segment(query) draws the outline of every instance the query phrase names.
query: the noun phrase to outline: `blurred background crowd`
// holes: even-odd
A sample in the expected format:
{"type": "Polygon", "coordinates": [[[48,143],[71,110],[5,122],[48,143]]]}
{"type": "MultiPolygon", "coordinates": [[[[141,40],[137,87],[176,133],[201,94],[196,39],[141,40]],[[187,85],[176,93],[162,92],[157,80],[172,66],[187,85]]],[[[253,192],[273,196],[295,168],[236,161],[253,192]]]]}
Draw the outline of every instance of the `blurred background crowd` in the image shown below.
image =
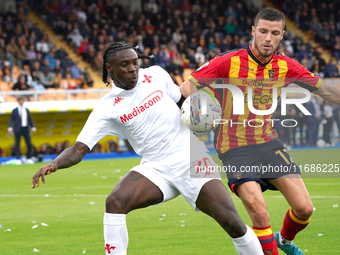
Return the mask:
{"type": "MultiPolygon", "coordinates": [[[[159,65],[168,71],[176,84],[180,85],[191,71],[196,69],[219,53],[244,47],[252,42],[251,30],[258,7],[247,5],[245,0],[234,1],[216,0],[141,0],[141,8],[133,10],[120,4],[118,0],[16,0],[16,11],[11,8],[0,14],[0,91],[17,90],[82,89],[89,89],[96,87],[91,72],[101,76],[102,64],[102,54],[106,46],[111,42],[124,40],[135,46],[138,45],[140,53],[155,55],[153,59],[140,60],[140,66],[145,68],[154,65],[159,65]],[[33,11],[54,31],[56,40],[65,40],[64,44],[58,46],[54,43],[55,39],[39,28],[39,24],[31,21],[28,14],[33,11]],[[87,65],[82,69],[77,61],[73,61],[66,49],[70,47],[87,65]]],[[[272,5],[284,12],[289,21],[294,23],[296,30],[287,30],[277,50],[303,64],[306,68],[322,78],[339,78],[340,50],[340,2],[336,0],[325,0],[321,2],[317,0],[271,0],[272,5]],[[325,54],[331,57],[325,58],[325,54]]],[[[335,127],[340,128],[339,113],[339,106],[331,105],[315,97],[307,104],[316,111],[315,120],[300,116],[300,110],[293,108],[287,110],[292,118],[298,120],[299,126],[292,128],[277,128],[281,138],[287,145],[307,144],[315,146],[318,126],[324,127],[323,140],[331,146],[335,127]],[[300,138],[297,143],[296,133],[300,138]]],[[[104,87],[102,83],[97,87],[104,87]]]]}

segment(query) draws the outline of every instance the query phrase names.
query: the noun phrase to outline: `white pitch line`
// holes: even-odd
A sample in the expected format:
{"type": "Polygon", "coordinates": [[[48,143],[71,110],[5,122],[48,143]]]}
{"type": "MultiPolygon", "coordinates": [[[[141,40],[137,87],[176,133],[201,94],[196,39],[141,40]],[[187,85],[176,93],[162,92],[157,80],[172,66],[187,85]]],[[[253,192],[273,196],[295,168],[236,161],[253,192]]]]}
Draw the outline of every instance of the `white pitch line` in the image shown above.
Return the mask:
{"type": "MultiPolygon", "coordinates": [[[[105,195],[87,194],[63,194],[65,195],[59,194],[49,194],[48,196],[49,198],[54,197],[97,197],[99,198],[106,197],[109,195],[105,195]]],[[[44,194],[0,194],[0,197],[46,197],[46,195],[44,194]]],[[[311,198],[316,199],[340,199],[340,196],[310,196],[311,198]]],[[[279,195],[277,196],[263,196],[266,198],[284,198],[284,197],[279,195]]]]}
{"type": "MultiPolygon", "coordinates": [[[[87,194],[72,194],[74,195],[68,194],[63,195],[61,194],[49,194],[47,197],[99,197],[99,198],[103,197],[107,197],[109,195],[105,195],[87,194]]],[[[0,197],[45,197],[47,196],[45,195],[47,194],[0,194],[0,197]]]]}
{"type": "Polygon", "coordinates": [[[321,186],[325,185],[329,186],[336,185],[340,185],[340,183],[304,183],[307,185],[312,185],[321,186]]]}
{"type": "MultiPolygon", "coordinates": [[[[310,196],[310,198],[315,199],[339,199],[340,197],[340,196],[310,196]]],[[[266,198],[284,198],[284,196],[263,196],[266,198]]]]}

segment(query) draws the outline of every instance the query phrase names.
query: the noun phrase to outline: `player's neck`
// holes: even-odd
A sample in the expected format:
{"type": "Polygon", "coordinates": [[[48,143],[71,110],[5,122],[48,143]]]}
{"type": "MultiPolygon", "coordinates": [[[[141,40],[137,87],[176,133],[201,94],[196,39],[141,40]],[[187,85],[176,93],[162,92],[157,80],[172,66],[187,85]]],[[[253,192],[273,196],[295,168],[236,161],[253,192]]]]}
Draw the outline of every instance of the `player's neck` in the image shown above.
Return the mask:
{"type": "Polygon", "coordinates": [[[256,48],[253,43],[252,45],[250,45],[252,51],[256,58],[257,58],[262,62],[264,63],[269,61],[272,57],[272,55],[271,55],[267,57],[266,57],[261,54],[260,53],[256,48]]]}

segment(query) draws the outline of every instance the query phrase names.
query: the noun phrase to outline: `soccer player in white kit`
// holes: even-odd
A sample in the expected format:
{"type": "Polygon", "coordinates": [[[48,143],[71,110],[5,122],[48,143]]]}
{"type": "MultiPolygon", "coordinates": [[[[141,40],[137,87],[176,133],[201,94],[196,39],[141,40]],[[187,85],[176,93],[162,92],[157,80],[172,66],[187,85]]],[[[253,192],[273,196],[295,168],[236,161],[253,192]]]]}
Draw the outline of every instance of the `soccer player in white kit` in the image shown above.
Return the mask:
{"type": "Polygon", "coordinates": [[[103,56],[103,81],[108,84],[107,79],[109,73],[113,81],[112,91],[103,97],[90,115],[75,144],[61,153],[57,158],[37,171],[32,180],[32,188],[39,187],[39,177],[45,184],[45,177],[58,169],[70,167],[80,162],[83,158],[99,140],[108,135],[123,137],[127,138],[134,149],[142,158],[140,165],[133,167],[116,185],[106,200],[106,211],[104,215],[104,228],[105,250],[106,254],[118,255],[127,254],[128,238],[126,223],[126,214],[133,210],[161,203],[176,197],[181,194],[195,210],[200,210],[214,218],[231,237],[238,253],[244,255],[258,255],[263,254],[260,244],[253,230],[244,224],[237,212],[227,190],[216,172],[210,174],[208,178],[199,178],[201,173],[195,171],[196,167],[203,162],[215,166],[214,160],[208,155],[205,145],[182,124],[180,117],[180,111],[176,103],[184,99],[181,94],[178,86],[174,84],[169,74],[160,67],[154,66],[144,69],[139,69],[138,58],[145,58],[149,56],[138,55],[135,49],[129,44],[125,42],[114,42],[107,47],[103,56]]]}

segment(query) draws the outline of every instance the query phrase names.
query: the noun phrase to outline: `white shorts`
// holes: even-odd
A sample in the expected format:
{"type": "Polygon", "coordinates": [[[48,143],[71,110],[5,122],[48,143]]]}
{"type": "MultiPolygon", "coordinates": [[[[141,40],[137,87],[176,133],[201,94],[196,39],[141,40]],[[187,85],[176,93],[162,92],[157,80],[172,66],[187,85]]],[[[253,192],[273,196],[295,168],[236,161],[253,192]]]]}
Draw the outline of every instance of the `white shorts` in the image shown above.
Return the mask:
{"type": "MultiPolygon", "coordinates": [[[[196,201],[203,185],[213,179],[220,179],[220,175],[219,172],[203,172],[197,171],[199,165],[200,166],[209,164],[215,166],[215,163],[209,154],[208,154],[204,143],[199,141],[194,143],[196,148],[194,150],[187,146],[187,147],[181,149],[177,148],[177,150],[167,155],[166,157],[159,161],[152,161],[142,160],[140,165],[134,167],[129,171],[135,171],[141,174],[147,178],[157,186],[163,194],[163,202],[167,201],[176,197],[181,194],[196,211],[200,211],[196,206],[196,201]]],[[[190,146],[193,146],[192,141],[190,146]]]]}

